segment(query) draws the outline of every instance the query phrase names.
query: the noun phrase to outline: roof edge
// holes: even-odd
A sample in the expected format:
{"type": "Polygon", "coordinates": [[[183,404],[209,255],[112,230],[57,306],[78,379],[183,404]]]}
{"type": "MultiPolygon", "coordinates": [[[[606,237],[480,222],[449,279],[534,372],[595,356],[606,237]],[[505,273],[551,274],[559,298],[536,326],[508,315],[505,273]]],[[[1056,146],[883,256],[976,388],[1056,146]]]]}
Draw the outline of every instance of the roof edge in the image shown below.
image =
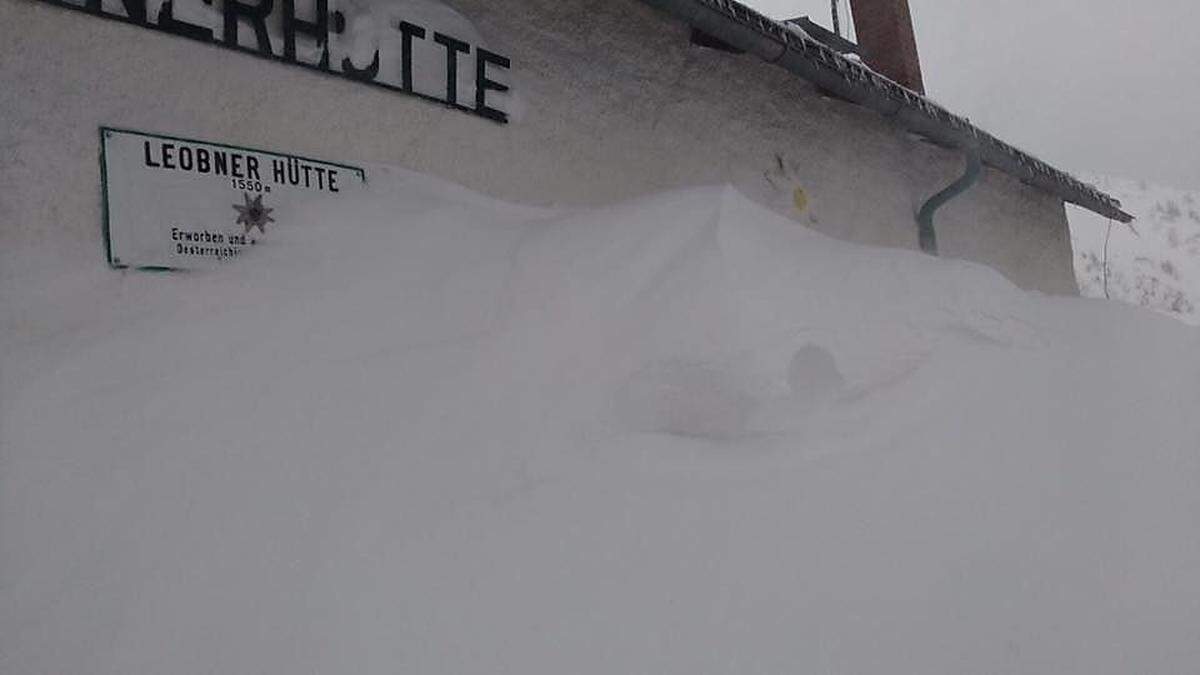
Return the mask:
{"type": "Polygon", "coordinates": [[[876,111],[908,130],[942,146],[977,151],[986,165],[1095,213],[1125,223],[1132,222],[1133,216],[1123,210],[1119,200],[976,127],[967,118],[956,115],[926,97],[899,84],[806,35],[764,15],[735,0],[641,0],[647,4],[666,12],[745,51],[753,53],[853,102],[876,111]]]}

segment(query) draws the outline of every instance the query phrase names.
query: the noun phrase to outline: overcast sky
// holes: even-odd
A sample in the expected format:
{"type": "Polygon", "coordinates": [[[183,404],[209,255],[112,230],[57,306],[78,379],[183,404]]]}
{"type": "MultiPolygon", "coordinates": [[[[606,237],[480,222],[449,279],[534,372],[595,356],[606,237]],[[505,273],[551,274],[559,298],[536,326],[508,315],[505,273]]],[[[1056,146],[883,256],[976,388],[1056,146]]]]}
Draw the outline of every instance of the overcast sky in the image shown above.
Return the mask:
{"type": "MultiPolygon", "coordinates": [[[[1186,188],[1200,188],[1200,3],[1195,0],[1002,0],[910,0],[926,86],[931,97],[1006,141],[1067,170],[1146,179],[1186,188]]],[[[748,0],[751,5],[777,19],[804,14],[829,26],[830,0],[748,0]]]]}

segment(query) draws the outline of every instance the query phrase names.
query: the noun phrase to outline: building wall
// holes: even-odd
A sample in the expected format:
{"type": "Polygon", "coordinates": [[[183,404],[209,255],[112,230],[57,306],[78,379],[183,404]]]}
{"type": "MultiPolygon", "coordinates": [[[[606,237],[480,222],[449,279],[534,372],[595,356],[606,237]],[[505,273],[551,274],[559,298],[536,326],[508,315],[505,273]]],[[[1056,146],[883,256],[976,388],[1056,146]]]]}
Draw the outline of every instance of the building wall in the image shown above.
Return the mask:
{"type": "MultiPolygon", "coordinates": [[[[0,83],[0,245],[28,250],[29,265],[103,265],[97,128],[106,125],[301,154],[330,160],[392,163],[447,178],[501,198],[535,204],[595,205],[685,185],[727,183],[803,224],[839,238],[877,245],[916,248],[914,214],[922,200],[959,174],[962,158],[903,134],[875,113],[827,97],[783,70],[752,58],[692,46],[685,26],[635,0],[453,0],[449,3],[472,21],[489,48],[511,58],[515,103],[507,126],[415,98],[28,0],[0,0],[0,83]],[[804,191],[804,208],[797,208],[796,189],[804,191]]],[[[989,169],[979,185],[937,214],[942,255],[986,262],[1023,287],[1051,293],[1077,293],[1063,202],[989,169]]]]}

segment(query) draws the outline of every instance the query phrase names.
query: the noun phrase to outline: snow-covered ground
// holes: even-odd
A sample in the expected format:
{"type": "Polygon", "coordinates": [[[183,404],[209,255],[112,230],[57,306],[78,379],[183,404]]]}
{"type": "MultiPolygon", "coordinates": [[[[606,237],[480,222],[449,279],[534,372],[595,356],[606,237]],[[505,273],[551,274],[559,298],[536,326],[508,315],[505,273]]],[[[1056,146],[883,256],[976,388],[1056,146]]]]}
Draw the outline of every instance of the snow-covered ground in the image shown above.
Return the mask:
{"type": "Polygon", "coordinates": [[[1200,330],[1123,304],[1025,294],[984,266],[832,241],[764,210],[727,188],[687,189],[593,211],[551,212],[501,204],[415,174],[380,168],[371,171],[372,192],[350,211],[328,212],[317,204],[279,212],[268,242],[213,273],[119,273],[94,265],[31,271],[0,298],[0,672],[17,674],[266,673],[889,673],[1195,673],[1200,649],[1200,330]]]}
{"type": "Polygon", "coordinates": [[[1099,177],[1090,181],[1121,200],[1126,210],[1138,217],[1131,227],[1107,220],[1082,208],[1068,207],[1075,257],[1076,270],[1081,292],[1088,297],[1115,299],[1167,313],[1193,325],[1200,325],[1200,192],[1173,188],[1136,181],[1099,177]],[[1106,276],[1105,243],[1108,239],[1106,276]]]}

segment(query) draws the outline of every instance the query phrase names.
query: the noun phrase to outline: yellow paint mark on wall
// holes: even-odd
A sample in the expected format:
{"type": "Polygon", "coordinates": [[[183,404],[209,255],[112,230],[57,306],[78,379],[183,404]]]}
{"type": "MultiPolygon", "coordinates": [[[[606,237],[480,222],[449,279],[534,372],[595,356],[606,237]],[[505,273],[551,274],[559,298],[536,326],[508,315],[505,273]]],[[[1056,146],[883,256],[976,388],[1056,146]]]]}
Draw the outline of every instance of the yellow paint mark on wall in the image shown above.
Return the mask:
{"type": "Polygon", "coordinates": [[[808,198],[807,194],[803,188],[796,187],[793,192],[793,202],[797,211],[804,211],[808,204],[808,198]]]}

